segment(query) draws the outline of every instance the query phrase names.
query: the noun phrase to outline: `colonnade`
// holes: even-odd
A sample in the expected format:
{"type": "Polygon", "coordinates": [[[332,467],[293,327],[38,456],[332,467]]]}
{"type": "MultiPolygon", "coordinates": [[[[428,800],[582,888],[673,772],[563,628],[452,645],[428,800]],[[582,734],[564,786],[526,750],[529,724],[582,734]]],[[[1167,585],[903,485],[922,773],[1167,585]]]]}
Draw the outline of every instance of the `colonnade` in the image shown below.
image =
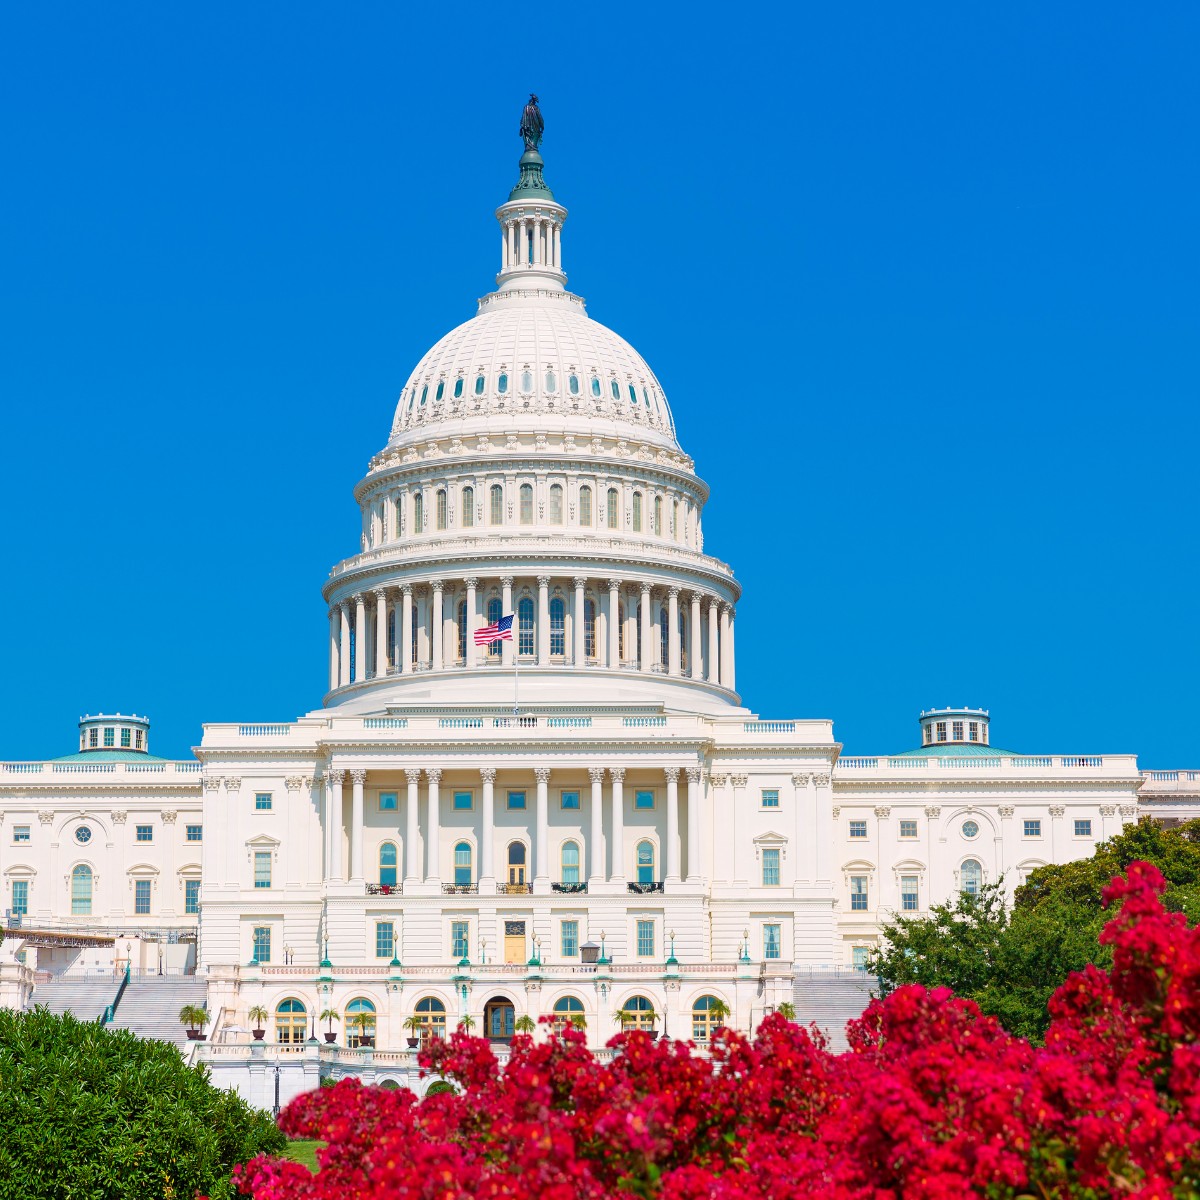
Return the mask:
{"type": "Polygon", "coordinates": [[[533,215],[513,217],[502,221],[502,270],[509,270],[516,266],[541,266],[561,271],[561,241],[562,219],[552,216],[533,215]]]}

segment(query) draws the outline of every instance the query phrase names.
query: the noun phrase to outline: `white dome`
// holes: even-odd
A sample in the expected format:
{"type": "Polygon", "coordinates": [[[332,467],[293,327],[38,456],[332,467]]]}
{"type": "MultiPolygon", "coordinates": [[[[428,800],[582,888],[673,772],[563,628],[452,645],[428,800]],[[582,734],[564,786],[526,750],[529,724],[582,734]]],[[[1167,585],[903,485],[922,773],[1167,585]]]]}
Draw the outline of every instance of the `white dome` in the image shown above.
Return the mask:
{"type": "Polygon", "coordinates": [[[539,430],[558,426],[650,442],[678,450],[672,417],[662,387],[642,357],[620,336],[587,316],[582,299],[565,291],[549,289],[513,289],[490,294],[480,301],[478,314],[446,335],[429,350],[411,375],[401,395],[392,426],[390,446],[414,440],[426,433],[443,435],[449,422],[457,433],[497,429],[497,419],[535,417],[539,430]]]}

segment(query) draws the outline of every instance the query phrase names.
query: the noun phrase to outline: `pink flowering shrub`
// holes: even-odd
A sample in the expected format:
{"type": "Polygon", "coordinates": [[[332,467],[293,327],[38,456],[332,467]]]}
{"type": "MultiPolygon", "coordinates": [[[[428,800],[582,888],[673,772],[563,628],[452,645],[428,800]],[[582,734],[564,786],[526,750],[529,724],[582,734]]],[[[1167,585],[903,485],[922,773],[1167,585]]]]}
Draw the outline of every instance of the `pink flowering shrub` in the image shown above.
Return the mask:
{"type": "Polygon", "coordinates": [[[1122,902],[1102,934],[1115,959],[1108,974],[1093,967],[1070,977],[1054,995],[1045,1047],[1035,1049],[947,990],[909,985],[874,1003],[849,1028],[850,1052],[833,1056],[816,1036],[777,1015],[766,1018],[753,1039],[720,1029],[706,1057],[689,1045],[631,1033],[613,1039],[622,1052],[609,1064],[599,1065],[573,1029],[538,1040],[518,1035],[503,1073],[485,1040],[458,1034],[423,1051],[422,1065],[454,1080],[463,1091],[417,1101],[410,1092],[365,1088],[349,1081],[300,1097],[280,1117],[285,1133],[328,1141],[317,1176],[294,1163],[260,1157],[239,1170],[238,1185],[257,1200],[348,1200],[387,1196],[397,1200],[520,1197],[555,1200],[634,1196],[681,1200],[854,1200],[1125,1196],[1159,1200],[1200,1195],[1200,934],[1161,906],[1162,875],[1139,861],[1105,890],[1105,903],[1122,902]]]}

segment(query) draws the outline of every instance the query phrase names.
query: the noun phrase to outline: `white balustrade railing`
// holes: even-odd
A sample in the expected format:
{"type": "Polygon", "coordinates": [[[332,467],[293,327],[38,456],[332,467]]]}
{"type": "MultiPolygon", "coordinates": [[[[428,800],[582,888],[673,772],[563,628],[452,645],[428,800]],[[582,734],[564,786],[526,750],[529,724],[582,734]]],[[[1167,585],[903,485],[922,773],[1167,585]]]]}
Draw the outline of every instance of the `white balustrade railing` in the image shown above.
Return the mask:
{"type": "Polygon", "coordinates": [[[239,736],[285,736],[289,733],[291,726],[287,724],[250,724],[246,725],[239,725],[239,736]]]}
{"type": "Polygon", "coordinates": [[[743,723],[743,731],[749,733],[795,733],[795,721],[752,720],[743,723]]]}

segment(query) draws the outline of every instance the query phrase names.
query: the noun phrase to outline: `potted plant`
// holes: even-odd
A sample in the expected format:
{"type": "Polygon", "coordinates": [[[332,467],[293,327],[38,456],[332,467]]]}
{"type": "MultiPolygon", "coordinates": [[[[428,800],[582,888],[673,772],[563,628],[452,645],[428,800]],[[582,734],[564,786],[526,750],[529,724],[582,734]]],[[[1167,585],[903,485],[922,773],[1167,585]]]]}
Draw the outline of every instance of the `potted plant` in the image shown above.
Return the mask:
{"type": "Polygon", "coordinates": [[[187,1027],[187,1036],[189,1040],[204,1040],[203,1028],[209,1023],[210,1019],[206,1009],[202,1006],[187,1004],[182,1007],[179,1013],[179,1021],[187,1027]]]}
{"type": "Polygon", "coordinates": [[[715,998],[710,1004],[708,1009],[709,1015],[716,1026],[724,1026],[731,1014],[731,1009],[724,1001],[719,998],[715,998]]]}
{"type": "Polygon", "coordinates": [[[402,1026],[408,1033],[407,1044],[410,1049],[416,1049],[419,1044],[421,1033],[425,1024],[422,1018],[416,1014],[412,1014],[402,1022],[402,1026]]]}
{"type": "Polygon", "coordinates": [[[374,1027],[374,1014],[367,1012],[359,1012],[351,1015],[348,1022],[358,1029],[358,1042],[359,1048],[372,1048],[375,1040],[373,1034],[369,1034],[367,1030],[374,1027]]]}
{"type": "Polygon", "coordinates": [[[527,1013],[522,1013],[514,1022],[514,1029],[517,1033],[526,1034],[532,1034],[536,1028],[536,1021],[527,1013]]]}
{"type": "Polygon", "coordinates": [[[476,1024],[475,1019],[470,1014],[466,1014],[457,1022],[457,1029],[465,1033],[470,1033],[474,1028],[476,1024]]]}
{"type": "Polygon", "coordinates": [[[783,1002],[777,1005],[776,1011],[787,1020],[794,1023],[796,1019],[796,1012],[794,1004],[790,1002],[783,1002]]]}
{"type": "Polygon", "coordinates": [[[634,1011],[630,1010],[618,1009],[613,1013],[613,1020],[621,1026],[621,1032],[641,1029],[640,1021],[647,1020],[651,1027],[647,1030],[641,1030],[647,1032],[652,1040],[657,1040],[658,1032],[653,1027],[658,1015],[654,1009],[646,1009],[634,1011]]]}
{"type": "Polygon", "coordinates": [[[574,1029],[582,1031],[586,1029],[587,1025],[586,1016],[582,1013],[571,1013],[569,1019],[570,1024],[574,1029]]]}
{"type": "Polygon", "coordinates": [[[324,1035],[326,1043],[333,1044],[336,1038],[336,1034],[332,1029],[333,1022],[341,1020],[339,1014],[335,1009],[327,1008],[319,1014],[319,1019],[327,1020],[327,1030],[324,1035]]]}
{"type": "Polygon", "coordinates": [[[257,1041],[263,1041],[265,1034],[265,1030],[262,1023],[268,1019],[269,1014],[266,1008],[261,1005],[254,1005],[248,1011],[248,1017],[250,1021],[254,1022],[255,1027],[252,1031],[253,1038],[257,1041]]]}

